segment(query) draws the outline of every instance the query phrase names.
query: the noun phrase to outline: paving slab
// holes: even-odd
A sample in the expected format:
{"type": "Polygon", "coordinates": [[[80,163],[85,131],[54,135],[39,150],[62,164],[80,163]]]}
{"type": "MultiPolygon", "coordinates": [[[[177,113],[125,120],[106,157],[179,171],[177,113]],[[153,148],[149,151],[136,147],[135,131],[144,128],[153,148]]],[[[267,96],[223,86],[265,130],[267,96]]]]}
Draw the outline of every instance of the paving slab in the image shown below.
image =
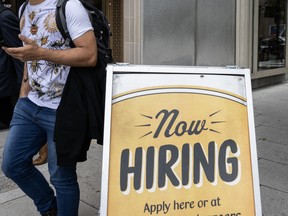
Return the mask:
{"type": "MultiPolygon", "coordinates": [[[[273,127],[277,128],[288,129],[288,115],[287,117],[283,116],[279,116],[279,113],[274,113],[276,114],[270,113],[269,115],[267,114],[263,114],[255,113],[254,118],[256,127],[260,125],[270,126],[273,127]]],[[[288,100],[287,103],[288,105],[288,100]]]]}
{"type": "Polygon", "coordinates": [[[263,159],[264,159],[278,163],[283,164],[288,166],[288,145],[286,145],[282,144],[259,140],[258,142],[257,140],[257,146],[258,158],[263,159]]]}
{"type": "Polygon", "coordinates": [[[288,214],[288,204],[287,206],[288,200],[288,193],[283,193],[285,192],[275,190],[275,189],[263,186],[261,186],[260,191],[261,189],[261,194],[262,210],[263,216],[287,216],[288,214]]]}
{"type": "MultiPolygon", "coordinates": [[[[258,160],[259,172],[260,181],[260,185],[271,188],[272,189],[283,192],[288,194],[288,186],[287,182],[288,178],[288,167],[287,165],[263,159],[259,159],[261,160],[258,160]]],[[[288,211],[287,214],[288,216],[288,211]]]]}
{"type": "Polygon", "coordinates": [[[269,126],[263,125],[261,125],[255,128],[257,142],[259,140],[265,141],[269,141],[281,144],[286,145],[288,146],[288,142],[287,135],[288,130],[287,129],[277,128],[269,126]]]}

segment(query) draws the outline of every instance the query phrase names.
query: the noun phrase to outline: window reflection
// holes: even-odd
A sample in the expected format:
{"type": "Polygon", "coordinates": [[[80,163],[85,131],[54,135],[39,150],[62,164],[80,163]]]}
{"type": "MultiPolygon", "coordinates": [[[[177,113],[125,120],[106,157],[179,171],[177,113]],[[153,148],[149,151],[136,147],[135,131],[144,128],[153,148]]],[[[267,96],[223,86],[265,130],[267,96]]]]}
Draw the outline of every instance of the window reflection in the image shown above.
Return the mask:
{"type": "Polygon", "coordinates": [[[286,0],[259,0],[259,32],[258,30],[259,37],[258,48],[259,46],[258,55],[258,70],[264,70],[285,67],[286,43],[286,0]]]}

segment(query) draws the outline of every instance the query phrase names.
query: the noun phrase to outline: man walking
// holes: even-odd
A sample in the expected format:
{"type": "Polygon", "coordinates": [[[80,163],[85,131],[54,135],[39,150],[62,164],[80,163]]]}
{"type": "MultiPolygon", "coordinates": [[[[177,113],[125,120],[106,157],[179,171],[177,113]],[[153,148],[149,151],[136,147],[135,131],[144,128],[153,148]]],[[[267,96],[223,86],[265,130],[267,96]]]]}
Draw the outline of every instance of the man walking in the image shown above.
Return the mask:
{"type": "Polygon", "coordinates": [[[71,67],[83,67],[96,65],[97,59],[97,45],[92,26],[87,13],[85,9],[78,0],[68,0],[66,7],[66,16],[67,26],[75,47],[71,48],[66,46],[62,37],[57,27],[55,19],[55,11],[57,0],[29,0],[20,22],[21,35],[19,37],[25,46],[17,48],[2,47],[6,52],[13,57],[25,62],[23,78],[19,99],[16,105],[9,132],[4,149],[2,168],[5,175],[13,180],[34,202],[41,215],[78,216],[80,194],[77,180],[76,165],[58,166],[57,163],[56,150],[53,137],[56,114],[56,110],[60,102],[62,93],[71,67]],[[50,180],[56,191],[56,195],[44,177],[35,167],[32,163],[33,156],[38,152],[45,140],[47,140],[48,148],[48,164],[50,176],[50,180]]]}

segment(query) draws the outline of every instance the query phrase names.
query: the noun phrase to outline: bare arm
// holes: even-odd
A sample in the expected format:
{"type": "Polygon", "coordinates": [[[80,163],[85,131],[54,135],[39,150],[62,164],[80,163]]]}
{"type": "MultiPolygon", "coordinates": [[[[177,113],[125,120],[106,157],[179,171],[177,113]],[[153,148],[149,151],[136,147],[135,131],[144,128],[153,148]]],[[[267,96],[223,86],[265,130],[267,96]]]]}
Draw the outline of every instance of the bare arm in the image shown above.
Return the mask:
{"type": "Polygon", "coordinates": [[[21,98],[22,97],[27,97],[28,94],[31,88],[29,84],[28,76],[27,71],[27,66],[25,65],[27,65],[25,62],[24,66],[23,77],[21,86],[20,93],[19,97],[21,98]]]}
{"type": "Polygon", "coordinates": [[[95,36],[93,31],[89,31],[77,38],[72,42],[75,44],[75,48],[68,49],[64,50],[54,50],[43,48],[37,45],[38,44],[34,41],[19,34],[19,38],[24,42],[25,46],[23,47],[12,48],[4,47],[3,48],[7,53],[13,57],[18,59],[24,62],[27,61],[40,60],[44,60],[52,62],[56,64],[66,65],[78,67],[95,66],[97,62],[97,46],[95,36]]]}

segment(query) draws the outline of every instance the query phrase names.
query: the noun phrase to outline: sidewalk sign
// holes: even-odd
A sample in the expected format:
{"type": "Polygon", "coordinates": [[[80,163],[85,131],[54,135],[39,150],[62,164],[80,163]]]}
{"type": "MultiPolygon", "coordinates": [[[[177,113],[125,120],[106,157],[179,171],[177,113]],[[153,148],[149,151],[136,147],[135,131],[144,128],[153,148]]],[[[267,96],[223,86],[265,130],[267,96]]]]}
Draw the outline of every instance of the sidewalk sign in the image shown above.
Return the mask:
{"type": "Polygon", "coordinates": [[[101,196],[101,216],[122,216],[126,215],[135,216],[155,215],[178,216],[261,216],[261,205],[254,120],[250,73],[249,69],[211,67],[120,65],[108,65],[107,70],[107,79],[103,157],[101,196]]]}

